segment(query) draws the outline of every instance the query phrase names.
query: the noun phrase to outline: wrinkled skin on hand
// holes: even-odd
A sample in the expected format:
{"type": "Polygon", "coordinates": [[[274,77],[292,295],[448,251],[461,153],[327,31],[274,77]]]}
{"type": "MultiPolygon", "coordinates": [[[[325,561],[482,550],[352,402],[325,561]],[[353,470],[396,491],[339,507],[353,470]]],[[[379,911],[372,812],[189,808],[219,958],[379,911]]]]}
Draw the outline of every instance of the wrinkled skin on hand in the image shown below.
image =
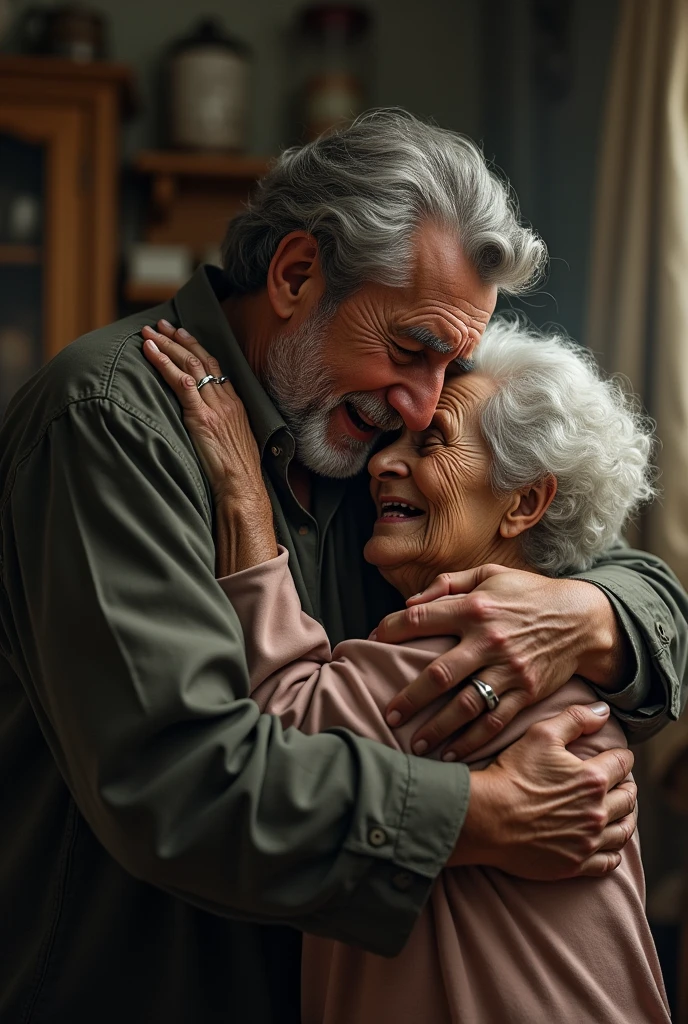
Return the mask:
{"type": "Polygon", "coordinates": [[[628,777],[633,765],[633,755],[627,748],[609,750],[583,761],[565,748],[568,744],[603,727],[609,717],[609,707],[602,703],[588,706],[574,705],[555,717],[532,726],[520,740],[505,749],[487,770],[472,772],[469,811],[450,865],[477,864],[492,866],[521,877],[547,882],[582,875],[603,876],[620,864],[620,851],[632,836],[636,826],[636,786],[628,777]]]}

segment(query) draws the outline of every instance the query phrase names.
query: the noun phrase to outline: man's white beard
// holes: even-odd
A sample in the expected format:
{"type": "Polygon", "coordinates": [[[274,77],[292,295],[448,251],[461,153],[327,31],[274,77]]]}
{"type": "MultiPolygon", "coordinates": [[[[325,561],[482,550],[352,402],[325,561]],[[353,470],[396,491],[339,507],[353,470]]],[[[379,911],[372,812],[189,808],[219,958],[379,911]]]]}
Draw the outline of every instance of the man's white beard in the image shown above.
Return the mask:
{"type": "Polygon", "coordinates": [[[333,380],[322,358],[327,328],[333,315],[332,309],[318,309],[298,328],[290,333],[282,333],[273,339],[268,354],[264,386],[283,416],[295,439],[297,457],[302,464],[312,471],[326,477],[343,478],[354,476],[365,467],[377,437],[362,442],[344,433],[333,439],[328,436],[332,413],[340,405],[349,402],[385,430],[398,430],[403,424],[401,417],[376,395],[364,391],[335,397],[332,392],[333,380]]]}

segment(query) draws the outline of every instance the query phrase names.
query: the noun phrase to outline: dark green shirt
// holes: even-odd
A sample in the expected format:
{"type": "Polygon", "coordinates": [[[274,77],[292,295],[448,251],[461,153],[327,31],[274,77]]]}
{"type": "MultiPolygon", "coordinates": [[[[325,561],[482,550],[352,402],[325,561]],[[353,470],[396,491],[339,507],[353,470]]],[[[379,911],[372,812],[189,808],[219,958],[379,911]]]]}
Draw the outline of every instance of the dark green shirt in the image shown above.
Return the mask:
{"type": "MultiPolygon", "coordinates": [[[[366,479],[317,482],[311,516],[293,498],[286,475],[294,440],[245,362],[218,303],[228,287],[222,274],[201,269],[173,301],[77,340],[35,376],[13,402],[0,434],[0,809],[3,839],[0,849],[0,1021],[48,1022],[287,1022],[298,1019],[298,933],[277,925],[324,934],[390,956],[401,948],[460,830],[469,797],[466,767],[412,758],[339,730],[308,738],[261,714],[250,699],[241,628],[214,577],[213,512],[210,493],[173,396],[142,356],[140,328],[162,317],[186,327],[216,356],[246,405],[261,451],[278,530],[305,610],[322,620],[333,640],[364,635],[399,600],[360,556],[373,520],[366,479]]],[[[678,711],[686,651],[686,597],[667,568],[650,556],[620,548],[586,576],[608,593],[636,650],[637,672],[616,701],[631,729],[650,733],[678,711]]]]}

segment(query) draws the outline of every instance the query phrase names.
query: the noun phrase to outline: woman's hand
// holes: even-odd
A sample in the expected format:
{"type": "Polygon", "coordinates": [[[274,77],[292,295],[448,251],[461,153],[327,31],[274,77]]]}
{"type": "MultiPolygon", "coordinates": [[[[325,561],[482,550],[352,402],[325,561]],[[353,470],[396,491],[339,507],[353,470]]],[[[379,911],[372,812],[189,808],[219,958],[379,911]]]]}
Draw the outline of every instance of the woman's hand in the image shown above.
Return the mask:
{"type": "Polygon", "coordinates": [[[144,354],[172,389],[182,405],[184,424],[189,433],[213,494],[217,510],[217,574],[224,577],[277,556],[271,503],[263,481],[260,454],[244,407],[228,379],[221,384],[210,381],[199,390],[197,385],[205,376],[222,377],[222,372],[216,360],[183,328],[176,329],[166,321],[160,320],[157,331],[146,325],[142,330],[144,354]]]}
{"type": "Polygon", "coordinates": [[[227,498],[234,500],[251,500],[264,492],[259,451],[244,407],[229,381],[220,385],[210,382],[199,390],[196,384],[207,375],[222,377],[222,372],[216,360],[183,328],[175,329],[165,321],[159,321],[157,331],[147,325],[141,331],[144,341],[143,351],[147,359],[159,372],[175,393],[183,409],[184,424],[190,435],[217,503],[227,498]]]}
{"type": "Polygon", "coordinates": [[[425,636],[456,635],[462,642],[432,663],[416,681],[400,692],[387,708],[387,723],[396,728],[441,695],[476,676],[491,686],[501,701],[491,713],[474,685],[466,685],[413,736],[412,749],[419,755],[430,751],[464,728],[461,735],[450,742],[442,756],[448,760],[462,759],[480,747],[503,729],[521,709],[542,699],[557,690],[576,673],[611,691],[626,674],[629,657],[611,605],[600,589],[584,581],[550,578],[497,565],[488,565],[464,572],[443,574],[422,594],[408,600],[408,609],[388,615],[376,630],[378,641],[398,643],[425,636]]]}

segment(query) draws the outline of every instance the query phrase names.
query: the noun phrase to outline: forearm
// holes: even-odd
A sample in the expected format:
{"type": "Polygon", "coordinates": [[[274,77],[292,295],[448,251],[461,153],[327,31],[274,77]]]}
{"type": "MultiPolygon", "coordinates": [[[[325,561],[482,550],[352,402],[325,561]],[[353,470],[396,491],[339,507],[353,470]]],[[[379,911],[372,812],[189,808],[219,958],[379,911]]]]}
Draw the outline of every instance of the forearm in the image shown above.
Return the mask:
{"type": "Polygon", "coordinates": [[[584,605],[588,626],[583,635],[581,648],[577,662],[576,672],[603,690],[612,692],[623,688],[632,676],[635,659],[631,642],[622,627],[611,603],[604,593],[597,587],[581,581],[573,580],[567,582],[570,587],[577,589],[584,605]]]}
{"type": "Polygon", "coordinates": [[[263,490],[250,498],[235,499],[227,497],[220,500],[216,505],[216,571],[218,577],[228,576],[276,557],[277,547],[270,501],[261,481],[260,486],[263,490]]]}

